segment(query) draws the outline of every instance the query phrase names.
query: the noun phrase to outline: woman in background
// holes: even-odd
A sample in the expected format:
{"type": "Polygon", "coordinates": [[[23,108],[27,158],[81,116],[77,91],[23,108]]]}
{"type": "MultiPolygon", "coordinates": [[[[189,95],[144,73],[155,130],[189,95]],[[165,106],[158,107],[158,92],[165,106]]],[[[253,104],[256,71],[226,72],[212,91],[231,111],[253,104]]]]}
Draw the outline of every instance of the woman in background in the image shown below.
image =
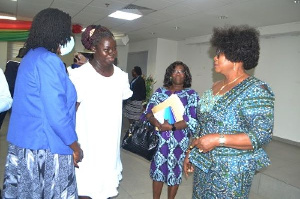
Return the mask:
{"type": "Polygon", "coordinates": [[[75,86],[78,95],[77,106],[76,128],[80,142],[81,147],[85,150],[85,159],[84,163],[80,165],[80,169],[76,170],[76,174],[80,198],[87,198],[104,199],[118,195],[118,190],[119,182],[122,178],[122,166],[120,156],[120,140],[122,120],[122,105],[123,101],[131,96],[132,92],[129,87],[128,74],[113,64],[117,54],[117,49],[116,42],[113,35],[110,30],[103,26],[99,25],[89,25],[82,34],[82,43],[86,49],[94,52],[94,57],[85,64],[78,68],[73,69],[70,77],[75,86]]]}
{"type": "Polygon", "coordinates": [[[20,199],[39,198],[78,198],[74,165],[78,167],[77,163],[82,160],[83,155],[77,140],[77,135],[75,131],[75,116],[76,92],[73,85],[65,71],[65,67],[62,61],[57,54],[73,48],[66,45],[71,39],[71,17],[67,14],[57,9],[49,8],[41,11],[34,17],[28,38],[25,43],[26,53],[20,64],[16,81],[13,106],[8,129],[7,140],[9,144],[7,159],[5,167],[5,172],[3,188],[3,198],[16,198],[20,199]]]}
{"type": "Polygon", "coordinates": [[[159,137],[159,147],[151,162],[150,171],[150,176],[153,181],[153,199],[159,199],[161,194],[162,188],[165,182],[168,186],[168,199],[174,199],[176,195],[179,185],[182,181],[183,161],[185,157],[185,151],[187,150],[189,142],[189,138],[196,129],[197,125],[196,116],[196,109],[199,97],[196,91],[190,88],[191,87],[192,77],[188,66],[182,62],[177,61],[169,65],[165,72],[164,81],[164,86],[156,90],[149,101],[145,113],[149,122],[158,129],[157,134],[159,137]],[[183,120],[170,124],[166,119],[164,123],[160,123],[153,115],[152,108],[169,98],[173,94],[178,96],[184,107],[183,120]]]}
{"type": "Polygon", "coordinates": [[[130,88],[133,92],[133,93],[132,97],[127,100],[124,109],[124,114],[126,118],[128,118],[130,124],[139,119],[143,111],[143,107],[142,103],[146,98],[146,92],[145,81],[142,76],[142,71],[140,67],[139,66],[135,66],[132,70],[132,74],[133,78],[131,82],[130,83],[130,88]]]}
{"type": "Polygon", "coordinates": [[[191,147],[195,147],[191,153],[188,149],[188,154],[185,159],[184,168],[186,174],[194,169],[194,180],[193,199],[201,198],[205,199],[212,198],[248,198],[253,178],[256,171],[269,165],[270,161],[266,153],[262,148],[265,144],[269,143],[272,137],[274,118],[274,95],[268,84],[254,77],[245,72],[257,66],[259,58],[259,32],[255,29],[248,26],[231,26],[223,28],[215,28],[211,40],[212,46],[216,48],[216,55],[214,58],[214,68],[216,72],[224,75],[224,79],[213,84],[212,88],[206,91],[200,99],[198,107],[198,119],[200,126],[200,132],[195,136],[201,136],[192,142],[191,147]],[[196,163],[197,167],[194,164],[192,169],[189,161],[196,163]],[[194,156],[195,152],[199,153],[198,156],[194,156]]]}

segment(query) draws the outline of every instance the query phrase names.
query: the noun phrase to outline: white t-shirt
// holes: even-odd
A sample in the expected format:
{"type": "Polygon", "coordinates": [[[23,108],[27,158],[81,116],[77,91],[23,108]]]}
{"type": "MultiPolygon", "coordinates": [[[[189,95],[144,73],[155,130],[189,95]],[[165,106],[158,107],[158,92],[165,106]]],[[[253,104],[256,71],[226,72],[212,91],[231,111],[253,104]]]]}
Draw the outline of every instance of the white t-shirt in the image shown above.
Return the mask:
{"type": "Polygon", "coordinates": [[[0,67],[0,113],[5,111],[11,108],[13,100],[12,99],[9,89],[8,84],[2,69],[0,67]]]}

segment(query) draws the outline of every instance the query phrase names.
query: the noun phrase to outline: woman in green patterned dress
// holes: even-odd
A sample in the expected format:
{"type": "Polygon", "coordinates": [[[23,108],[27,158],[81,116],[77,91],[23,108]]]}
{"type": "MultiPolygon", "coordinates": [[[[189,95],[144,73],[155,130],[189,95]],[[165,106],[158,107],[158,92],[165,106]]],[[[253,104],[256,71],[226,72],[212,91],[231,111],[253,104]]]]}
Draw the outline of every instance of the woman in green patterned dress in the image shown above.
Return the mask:
{"type": "Polygon", "coordinates": [[[274,118],[274,94],[268,85],[264,82],[250,75],[245,71],[257,67],[259,56],[259,32],[255,29],[248,26],[230,26],[232,27],[215,28],[211,41],[212,46],[216,48],[216,55],[214,58],[214,71],[224,75],[224,79],[213,84],[212,88],[205,92],[201,98],[198,105],[198,111],[199,131],[192,143],[184,162],[184,169],[186,176],[190,172],[194,171],[194,177],[193,198],[205,199],[218,198],[248,198],[253,178],[256,171],[270,164],[270,161],[262,146],[270,142],[272,137],[274,118]]]}

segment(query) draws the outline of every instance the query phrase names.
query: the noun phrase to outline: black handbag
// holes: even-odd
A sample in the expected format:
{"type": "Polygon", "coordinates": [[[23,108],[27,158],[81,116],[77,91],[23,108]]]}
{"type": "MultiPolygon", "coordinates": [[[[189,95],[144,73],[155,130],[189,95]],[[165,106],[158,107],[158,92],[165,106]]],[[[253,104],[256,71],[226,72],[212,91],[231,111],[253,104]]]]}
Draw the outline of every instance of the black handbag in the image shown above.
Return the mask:
{"type": "Polygon", "coordinates": [[[158,145],[159,139],[155,131],[155,127],[151,125],[148,121],[138,120],[131,124],[128,130],[127,130],[122,142],[122,148],[126,150],[136,154],[148,160],[152,160],[153,157],[156,152],[158,145]]]}

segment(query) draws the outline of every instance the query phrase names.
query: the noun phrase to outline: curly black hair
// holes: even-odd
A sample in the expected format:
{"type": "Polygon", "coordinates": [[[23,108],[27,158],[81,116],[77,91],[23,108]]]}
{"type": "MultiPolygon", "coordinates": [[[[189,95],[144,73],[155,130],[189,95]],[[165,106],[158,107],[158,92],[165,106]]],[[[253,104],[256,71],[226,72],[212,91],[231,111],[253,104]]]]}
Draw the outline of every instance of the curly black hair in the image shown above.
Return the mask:
{"type": "Polygon", "coordinates": [[[64,45],[70,40],[71,32],[71,16],[68,14],[58,9],[52,8],[48,8],[39,12],[33,19],[32,25],[30,30],[28,39],[26,41],[24,46],[26,47],[26,54],[30,49],[34,49],[39,47],[43,47],[52,52],[56,53],[59,46],[64,45]]]}
{"type": "Polygon", "coordinates": [[[238,26],[226,26],[223,28],[214,28],[212,37],[210,41],[213,47],[215,47],[218,53],[216,54],[223,53],[228,60],[232,62],[243,62],[243,66],[245,70],[251,69],[257,66],[259,58],[260,51],[259,40],[259,31],[254,28],[247,25],[242,25],[238,26]]]}
{"type": "Polygon", "coordinates": [[[181,65],[183,66],[184,70],[185,77],[184,82],[183,88],[191,88],[192,76],[188,67],[186,64],[180,61],[176,61],[171,64],[170,64],[166,70],[164,78],[163,86],[167,88],[168,88],[173,85],[171,77],[174,70],[176,66],[181,65]]]}
{"type": "Polygon", "coordinates": [[[103,37],[104,38],[108,37],[110,38],[114,38],[114,36],[112,32],[107,28],[103,26],[99,25],[89,25],[82,34],[81,37],[81,41],[83,45],[87,50],[91,50],[92,47],[97,45],[103,37]]]}

